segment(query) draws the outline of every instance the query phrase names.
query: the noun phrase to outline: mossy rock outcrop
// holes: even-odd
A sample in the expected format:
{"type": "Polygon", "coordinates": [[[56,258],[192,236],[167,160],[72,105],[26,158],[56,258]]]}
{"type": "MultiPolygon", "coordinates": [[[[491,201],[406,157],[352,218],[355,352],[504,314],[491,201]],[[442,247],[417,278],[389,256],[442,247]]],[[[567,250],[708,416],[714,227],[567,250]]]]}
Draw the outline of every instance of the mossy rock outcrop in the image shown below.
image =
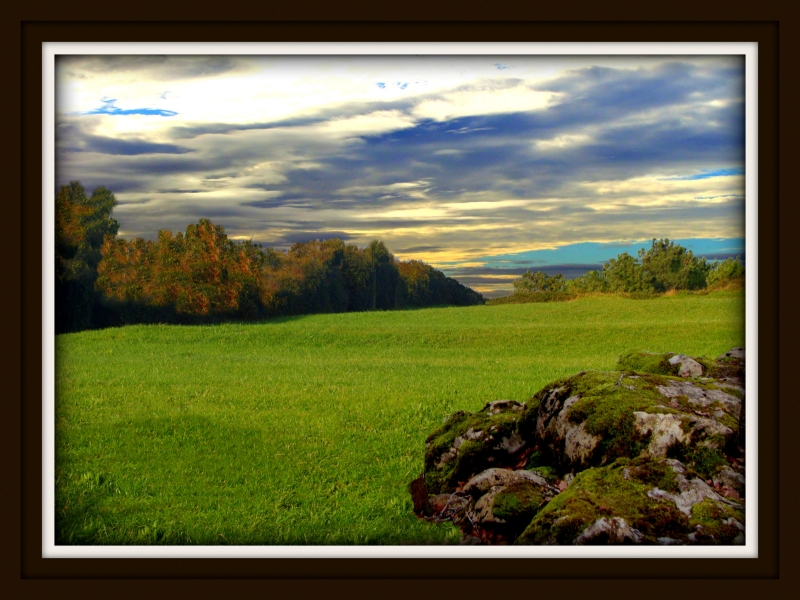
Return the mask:
{"type": "Polygon", "coordinates": [[[459,485],[466,482],[475,474],[490,467],[510,467],[519,463],[533,438],[536,410],[536,406],[514,401],[496,401],[486,404],[478,413],[457,412],[449,416],[444,425],[432,433],[426,440],[425,467],[424,482],[430,494],[453,492],[459,485]]]}
{"type": "Polygon", "coordinates": [[[550,484],[542,477],[532,471],[516,469],[490,468],[476,475],[454,492],[438,494],[429,499],[428,510],[434,521],[450,520],[460,527],[467,543],[512,543],[543,507],[559,492],[558,488],[550,484]]]}
{"type": "Polygon", "coordinates": [[[618,370],[669,376],[692,377],[705,377],[719,380],[723,383],[728,383],[733,387],[744,387],[744,350],[740,348],[734,348],[715,359],[704,357],[691,357],[683,354],[669,353],[653,353],[642,351],[632,351],[620,357],[618,363],[618,370]]]}
{"type": "Polygon", "coordinates": [[[744,505],[724,497],[700,478],[687,476],[687,469],[679,460],[642,457],[634,460],[620,459],[608,466],[588,469],[578,474],[572,484],[537,513],[515,542],[519,544],[663,544],[739,544],[744,542],[744,505]]]}
{"type": "Polygon", "coordinates": [[[474,414],[459,411],[427,438],[424,474],[411,485],[416,513],[431,520],[451,520],[462,528],[465,543],[523,543],[546,544],[647,543],[651,544],[743,543],[744,464],[741,432],[744,412],[744,353],[736,348],[715,360],[672,353],[656,354],[633,352],[621,357],[618,372],[588,371],[548,384],[527,402],[493,401],[474,414]]]}
{"type": "Polygon", "coordinates": [[[535,395],[533,401],[538,407],[534,440],[527,440],[549,456],[550,463],[561,473],[576,473],[590,467],[608,464],[619,458],[634,458],[641,455],[689,458],[692,449],[702,446],[719,453],[736,441],[742,402],[741,397],[722,390],[709,379],[688,379],[628,371],[618,372],[592,372],[581,373],[549,385],[535,395]]]}

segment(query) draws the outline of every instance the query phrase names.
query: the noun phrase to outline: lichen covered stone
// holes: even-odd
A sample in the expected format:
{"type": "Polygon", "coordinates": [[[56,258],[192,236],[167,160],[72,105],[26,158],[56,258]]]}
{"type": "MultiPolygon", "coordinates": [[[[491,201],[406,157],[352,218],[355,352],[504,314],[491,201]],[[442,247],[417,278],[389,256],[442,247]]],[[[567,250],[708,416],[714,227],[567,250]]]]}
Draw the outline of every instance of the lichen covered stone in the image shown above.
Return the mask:
{"type": "Polygon", "coordinates": [[[538,513],[517,540],[518,544],[580,544],[599,543],[684,544],[701,543],[705,538],[698,539],[698,523],[718,543],[743,543],[743,537],[736,539],[740,531],[735,523],[744,524],[741,506],[722,498],[700,479],[688,479],[681,463],[672,459],[654,459],[647,457],[635,460],[621,459],[608,466],[590,469],[579,474],[572,485],[556,497],[538,513]]]}
{"type": "Polygon", "coordinates": [[[691,446],[705,445],[711,448],[723,448],[735,435],[738,428],[741,399],[720,390],[711,388],[712,384],[653,374],[622,372],[586,372],[549,384],[533,398],[539,406],[534,441],[562,473],[577,472],[590,467],[608,464],[618,458],[633,458],[645,454],[656,457],[665,457],[675,445],[691,446]]]}
{"type": "Polygon", "coordinates": [[[458,412],[450,416],[442,427],[433,432],[426,440],[425,467],[425,483],[430,494],[454,491],[460,484],[466,482],[475,474],[492,467],[510,467],[519,462],[521,453],[528,447],[533,436],[537,406],[513,401],[497,401],[489,403],[476,413],[458,412]]]}

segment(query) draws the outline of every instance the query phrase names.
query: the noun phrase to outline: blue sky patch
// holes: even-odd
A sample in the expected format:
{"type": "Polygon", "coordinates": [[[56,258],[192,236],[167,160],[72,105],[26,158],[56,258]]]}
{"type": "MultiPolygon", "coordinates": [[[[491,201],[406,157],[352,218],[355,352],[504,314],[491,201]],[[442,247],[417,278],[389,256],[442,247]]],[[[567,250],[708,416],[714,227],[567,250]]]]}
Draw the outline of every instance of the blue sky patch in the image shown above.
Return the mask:
{"type": "Polygon", "coordinates": [[[85,115],[91,115],[102,114],[119,116],[132,115],[139,115],[160,116],[169,117],[176,116],[178,113],[174,111],[150,108],[120,109],[115,105],[116,99],[102,98],[101,101],[103,105],[102,107],[83,113],[85,115]]]}
{"type": "Polygon", "coordinates": [[[720,169],[705,171],[698,174],[676,177],[666,178],[666,180],[698,180],[724,176],[743,175],[745,169],[738,167],[736,168],[720,169]]]}
{"type": "Polygon", "coordinates": [[[103,114],[120,116],[129,115],[145,115],[170,117],[175,116],[179,113],[170,110],[146,108],[130,109],[122,109],[115,107],[106,106],[101,108],[86,112],[85,115],[103,114]]]}
{"type": "MultiPolygon", "coordinates": [[[[611,243],[586,242],[566,245],[551,249],[525,251],[517,253],[481,257],[473,260],[477,262],[483,262],[486,267],[524,267],[534,269],[554,265],[577,264],[601,264],[625,252],[635,257],[640,249],[650,249],[651,240],[635,242],[623,241],[611,243]]],[[[708,238],[670,240],[688,249],[696,255],[745,254],[745,238],[716,239],[708,238]]],[[[451,267],[456,267],[458,263],[453,263],[451,267]]]]}

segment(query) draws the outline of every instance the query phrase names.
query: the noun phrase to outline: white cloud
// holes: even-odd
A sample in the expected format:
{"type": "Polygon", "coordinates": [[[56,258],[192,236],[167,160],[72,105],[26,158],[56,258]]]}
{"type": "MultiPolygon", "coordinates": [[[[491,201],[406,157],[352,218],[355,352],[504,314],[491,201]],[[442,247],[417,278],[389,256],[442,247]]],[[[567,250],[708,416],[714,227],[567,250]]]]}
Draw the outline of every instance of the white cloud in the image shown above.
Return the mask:
{"type": "Polygon", "coordinates": [[[534,145],[537,149],[546,151],[551,150],[558,150],[577,147],[591,143],[593,140],[591,136],[584,134],[566,134],[546,140],[537,140],[534,145]]]}
{"type": "Polygon", "coordinates": [[[420,118],[426,118],[443,121],[459,117],[471,116],[485,114],[493,114],[541,110],[556,104],[562,96],[554,92],[533,90],[527,86],[521,86],[500,89],[487,85],[486,87],[456,91],[442,95],[439,99],[424,100],[415,106],[413,111],[414,115],[420,118]]]}
{"type": "Polygon", "coordinates": [[[349,136],[375,135],[412,127],[416,124],[415,119],[397,110],[391,111],[378,111],[363,115],[359,115],[354,117],[331,120],[326,122],[317,128],[319,132],[323,134],[327,133],[342,134],[349,136]]]}
{"type": "Polygon", "coordinates": [[[430,187],[430,180],[420,180],[409,182],[397,182],[392,184],[378,185],[371,185],[353,186],[340,189],[336,191],[336,195],[347,196],[373,196],[381,194],[388,197],[394,197],[400,194],[407,196],[415,196],[420,197],[430,187]]]}
{"type": "Polygon", "coordinates": [[[744,175],[721,176],[704,179],[677,179],[667,178],[662,175],[650,175],[617,181],[582,182],[579,186],[589,191],[586,205],[595,210],[621,210],[633,207],[660,207],[684,203],[701,204],[717,204],[727,202],[733,197],[744,197],[744,175]]]}

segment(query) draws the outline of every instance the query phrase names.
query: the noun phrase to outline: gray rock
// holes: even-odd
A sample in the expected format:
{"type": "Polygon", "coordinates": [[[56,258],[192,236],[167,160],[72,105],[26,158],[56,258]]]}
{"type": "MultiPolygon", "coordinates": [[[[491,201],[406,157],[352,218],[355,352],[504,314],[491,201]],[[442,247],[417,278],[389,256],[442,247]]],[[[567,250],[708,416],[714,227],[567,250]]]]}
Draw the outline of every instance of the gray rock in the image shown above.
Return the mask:
{"type": "Polygon", "coordinates": [[[445,452],[441,455],[434,465],[437,470],[441,468],[453,460],[457,457],[457,446],[445,452]]]}
{"type": "Polygon", "coordinates": [[[574,462],[584,464],[589,464],[590,459],[601,440],[598,436],[591,435],[587,432],[585,423],[581,423],[568,429],[564,437],[564,453],[574,462]]]}
{"type": "Polygon", "coordinates": [[[672,538],[666,537],[658,537],[657,541],[659,545],[680,545],[681,543],[680,541],[672,538]]]}
{"type": "Polygon", "coordinates": [[[600,518],[587,528],[573,543],[577,545],[598,544],[640,544],[644,536],[637,529],[631,528],[623,518],[614,517],[610,519],[600,518]]]}
{"type": "Polygon", "coordinates": [[[741,399],[735,396],[728,394],[721,390],[705,389],[691,382],[675,381],[669,381],[667,385],[655,387],[665,398],[678,398],[685,395],[689,403],[700,408],[705,408],[716,402],[720,403],[726,412],[738,419],[741,408],[741,399]]]}
{"type": "Polygon", "coordinates": [[[591,457],[602,438],[586,432],[585,423],[573,423],[568,416],[569,408],[580,399],[578,395],[568,397],[561,405],[555,400],[551,400],[548,404],[549,411],[540,409],[537,421],[537,433],[539,438],[546,441],[563,440],[564,448],[563,453],[570,462],[584,466],[588,466],[591,457]]]}
{"type": "Polygon", "coordinates": [[[725,524],[732,525],[736,526],[739,531],[744,532],[745,528],[743,524],[736,519],[732,517],[731,517],[724,521],[725,524]]]}
{"type": "Polygon", "coordinates": [[[479,430],[475,431],[472,427],[464,433],[464,438],[475,441],[481,440],[484,436],[483,431],[479,430]]]}
{"type": "Polygon", "coordinates": [[[668,362],[673,365],[678,365],[679,369],[678,374],[682,377],[698,377],[702,375],[704,371],[704,369],[702,365],[687,355],[681,354],[676,354],[670,358],[668,362]]]}
{"type": "Polygon", "coordinates": [[[740,495],[744,495],[745,483],[745,479],[743,475],[729,467],[725,466],[713,478],[713,483],[721,487],[726,486],[736,490],[740,495]]]}
{"type": "Polygon", "coordinates": [[[491,415],[510,410],[520,412],[525,409],[525,404],[512,400],[498,400],[487,403],[482,409],[482,412],[486,412],[491,415]]]}
{"type": "Polygon", "coordinates": [[[507,451],[511,455],[516,454],[520,450],[526,446],[526,442],[517,432],[513,432],[510,436],[502,438],[500,442],[496,447],[496,449],[501,449],[507,451]]]}
{"type": "Polygon", "coordinates": [[[430,499],[430,503],[434,513],[433,519],[438,521],[451,520],[456,524],[463,520],[465,513],[470,507],[472,502],[472,498],[463,494],[454,493],[450,494],[440,494],[435,496],[430,499]]]}
{"type": "Polygon", "coordinates": [[[464,485],[463,490],[464,493],[476,495],[488,492],[492,487],[499,486],[507,486],[514,483],[529,482],[539,485],[549,487],[545,479],[539,475],[531,471],[523,470],[515,470],[496,468],[492,468],[484,471],[473,477],[464,485]]]}
{"type": "Polygon", "coordinates": [[[487,493],[482,496],[475,502],[474,507],[469,514],[471,523],[475,526],[480,527],[502,524],[507,522],[503,519],[499,518],[493,513],[492,508],[495,497],[506,489],[506,486],[494,486],[487,493]]]}
{"type": "Polygon", "coordinates": [[[683,443],[687,441],[689,435],[682,429],[683,420],[681,415],[656,413],[652,414],[636,410],[633,414],[636,431],[643,435],[650,435],[650,441],[646,451],[653,457],[665,457],[669,447],[676,442],[683,443]]]}
{"type": "Polygon", "coordinates": [[[730,350],[724,354],[718,357],[717,360],[720,360],[726,358],[732,358],[744,361],[745,359],[745,351],[741,348],[737,347],[730,350]]]}
{"type": "Polygon", "coordinates": [[[537,475],[523,471],[507,471],[508,475],[498,473],[496,468],[490,473],[485,472],[471,481],[470,492],[477,492],[493,481],[501,480],[508,481],[508,485],[495,485],[477,499],[472,506],[467,508],[466,520],[462,520],[462,530],[479,531],[493,535],[516,537],[532,518],[557,492],[537,475]]]}
{"type": "Polygon", "coordinates": [[[479,537],[470,535],[466,535],[461,538],[459,545],[484,545],[483,541],[479,537]]]}
{"type": "Polygon", "coordinates": [[[680,493],[671,493],[660,489],[656,487],[648,491],[647,496],[652,499],[672,501],[679,510],[689,517],[691,517],[693,506],[709,498],[720,504],[740,508],[741,505],[719,495],[705,482],[697,478],[690,480],[684,475],[685,471],[678,461],[672,460],[680,465],[680,469],[673,466],[676,475],[680,493]]]}
{"type": "Polygon", "coordinates": [[[718,437],[727,438],[734,434],[733,430],[712,418],[708,418],[692,415],[681,415],[636,411],[633,413],[636,432],[644,436],[650,436],[648,446],[645,452],[654,457],[665,457],[670,446],[675,443],[687,443],[693,440],[697,443],[714,448],[718,447],[718,437]]]}

